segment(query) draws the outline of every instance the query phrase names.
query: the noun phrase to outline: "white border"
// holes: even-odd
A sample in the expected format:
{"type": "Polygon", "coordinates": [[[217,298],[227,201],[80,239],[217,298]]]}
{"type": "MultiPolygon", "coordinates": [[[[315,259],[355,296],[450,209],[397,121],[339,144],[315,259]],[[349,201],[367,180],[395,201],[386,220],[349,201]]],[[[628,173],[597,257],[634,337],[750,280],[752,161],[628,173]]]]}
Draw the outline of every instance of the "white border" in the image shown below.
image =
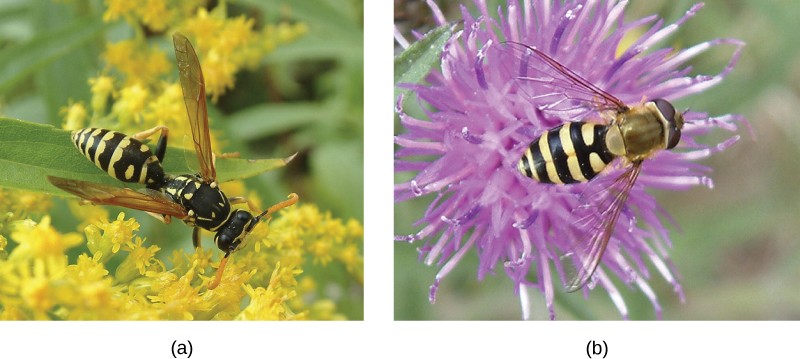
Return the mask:
{"type": "Polygon", "coordinates": [[[286,358],[318,356],[323,357],[433,357],[502,358],[506,357],[539,358],[561,357],[586,358],[585,347],[589,340],[607,340],[609,348],[608,358],[672,358],[681,356],[774,358],[794,352],[794,338],[800,326],[797,322],[393,322],[393,200],[392,107],[393,8],[390,1],[365,1],[365,161],[365,322],[308,322],[304,323],[242,322],[0,322],[2,357],[63,357],[72,354],[87,358],[168,358],[173,340],[191,340],[195,351],[191,358],[280,357],[286,358]]]}

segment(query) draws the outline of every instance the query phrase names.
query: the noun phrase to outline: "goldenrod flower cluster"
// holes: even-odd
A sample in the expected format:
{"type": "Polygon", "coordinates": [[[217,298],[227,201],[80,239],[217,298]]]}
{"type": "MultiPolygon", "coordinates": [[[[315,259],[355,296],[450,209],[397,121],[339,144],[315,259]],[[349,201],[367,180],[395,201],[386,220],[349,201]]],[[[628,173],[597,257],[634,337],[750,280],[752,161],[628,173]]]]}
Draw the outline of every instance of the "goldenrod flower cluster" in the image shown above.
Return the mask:
{"type": "Polygon", "coordinates": [[[48,212],[53,205],[48,195],[7,189],[0,189],[0,219],[0,234],[5,233],[9,230],[9,225],[18,220],[27,218],[30,216],[40,216],[48,212]]]}
{"type": "MultiPolygon", "coordinates": [[[[192,253],[177,249],[167,256],[159,256],[161,249],[138,235],[139,222],[120,213],[114,221],[102,221],[86,226],[81,234],[75,232],[61,233],[51,225],[51,218],[46,215],[37,222],[27,219],[13,222],[9,237],[14,246],[0,262],[0,319],[137,320],[153,319],[200,320],[216,319],[229,320],[250,320],[347,319],[337,311],[335,301],[320,296],[315,279],[301,275],[304,267],[323,266],[336,262],[344,266],[355,283],[363,283],[363,258],[361,252],[363,229],[357,221],[343,222],[321,212],[313,204],[286,208],[269,225],[260,224],[249,236],[243,249],[233,254],[219,286],[213,290],[206,289],[215,272],[220,254],[216,249],[199,249],[192,253]],[[68,259],[67,250],[82,244],[86,241],[89,253],[82,253],[73,260],[68,259]]],[[[0,236],[0,251],[4,252],[9,245],[5,237],[0,236]]]]}
{"type": "MultiPolygon", "coordinates": [[[[191,40],[200,60],[205,80],[207,95],[214,101],[233,87],[236,73],[243,69],[256,67],[259,61],[279,46],[293,41],[308,31],[304,23],[263,24],[261,29],[254,29],[254,20],[243,16],[227,17],[226,1],[221,1],[211,12],[199,6],[204,1],[148,0],[141,2],[122,0],[107,0],[104,21],[110,22],[123,20],[136,31],[135,38],[108,44],[102,56],[106,64],[105,72],[89,80],[92,97],[88,106],[80,102],[71,103],[61,112],[66,115],[65,128],[71,130],[86,127],[87,121],[97,127],[111,127],[120,131],[133,133],[160,125],[169,127],[173,138],[182,139],[187,135],[186,114],[176,68],[168,51],[171,47],[157,46],[156,42],[145,37],[146,31],[163,33],[164,39],[171,42],[171,34],[179,30],[191,40]]],[[[216,143],[212,133],[212,147],[216,143]]],[[[182,144],[188,148],[192,144],[182,144]]]]}

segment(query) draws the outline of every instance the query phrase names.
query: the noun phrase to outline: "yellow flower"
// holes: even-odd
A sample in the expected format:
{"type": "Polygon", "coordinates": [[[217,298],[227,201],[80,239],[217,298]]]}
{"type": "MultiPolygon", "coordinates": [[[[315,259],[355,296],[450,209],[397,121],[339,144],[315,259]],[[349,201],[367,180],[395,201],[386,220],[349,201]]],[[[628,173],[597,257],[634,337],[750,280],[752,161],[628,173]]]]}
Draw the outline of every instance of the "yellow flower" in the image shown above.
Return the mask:
{"type": "Polygon", "coordinates": [[[194,39],[193,43],[195,50],[211,48],[207,42],[213,42],[212,39],[216,38],[221,31],[224,24],[224,19],[220,16],[209,16],[208,11],[204,8],[199,8],[196,13],[196,15],[190,18],[183,24],[182,28],[187,35],[193,35],[194,39]]]}
{"type": "Polygon", "coordinates": [[[105,1],[107,8],[103,16],[103,20],[106,22],[113,21],[123,16],[129,16],[132,11],[137,8],[137,2],[133,1],[125,0],[107,0],[105,1]]]}
{"type": "Polygon", "coordinates": [[[296,296],[296,292],[290,287],[286,287],[282,281],[285,277],[293,277],[292,272],[280,267],[280,263],[276,263],[274,270],[266,288],[260,287],[254,288],[250,285],[245,285],[245,290],[250,298],[250,304],[234,319],[241,320],[284,320],[301,319],[306,315],[302,314],[299,316],[292,311],[287,304],[289,300],[296,296]]]}
{"type": "Polygon", "coordinates": [[[308,26],[304,23],[301,22],[293,24],[289,23],[269,24],[265,25],[262,31],[263,42],[262,47],[267,52],[271,52],[280,45],[291,42],[308,32],[308,26]]]}
{"type": "Polygon", "coordinates": [[[91,108],[96,117],[102,116],[106,112],[109,97],[113,94],[114,88],[114,81],[112,77],[102,75],[97,77],[88,79],[90,86],[90,90],[92,94],[91,103],[91,108]]]}
{"type": "Polygon", "coordinates": [[[291,243],[300,243],[312,256],[312,263],[326,266],[333,260],[342,263],[347,271],[359,282],[363,282],[363,258],[361,247],[363,240],[363,228],[358,221],[350,219],[346,225],[340,220],[332,218],[331,213],[321,213],[317,207],[308,205],[302,205],[282,210],[281,217],[272,222],[273,230],[281,234],[272,236],[268,239],[273,245],[277,243],[281,246],[291,246],[291,243]]]}
{"type": "Polygon", "coordinates": [[[258,47],[257,35],[253,30],[254,20],[242,16],[231,19],[227,19],[221,16],[222,12],[217,12],[210,14],[204,9],[199,9],[196,16],[186,21],[183,27],[184,31],[194,40],[195,49],[200,57],[206,84],[206,91],[214,102],[229,89],[233,87],[234,76],[243,66],[251,67],[256,65],[262,54],[258,47]]]}
{"type": "Polygon", "coordinates": [[[355,277],[358,282],[363,284],[363,257],[360,248],[354,244],[350,244],[345,246],[336,254],[336,259],[345,265],[345,269],[355,277]]]}
{"type": "Polygon", "coordinates": [[[340,314],[336,312],[336,304],[332,300],[328,299],[323,299],[315,302],[310,309],[309,314],[310,319],[315,320],[346,320],[347,318],[340,314]]]}
{"type": "Polygon", "coordinates": [[[164,0],[147,0],[144,6],[140,8],[141,19],[143,23],[156,32],[164,31],[169,23],[172,21],[175,14],[172,10],[167,7],[164,0]]]}
{"type": "Polygon", "coordinates": [[[313,257],[314,264],[320,264],[324,266],[328,264],[332,259],[332,254],[331,252],[333,245],[332,241],[330,241],[330,238],[317,239],[317,240],[310,243],[306,246],[308,250],[313,257]]]}
{"type": "Polygon", "coordinates": [[[159,78],[169,72],[173,67],[166,58],[166,54],[156,47],[147,47],[144,41],[134,39],[132,40],[124,40],[107,46],[104,56],[109,66],[116,67],[126,78],[126,84],[136,84],[145,85],[157,83],[159,78]]]}
{"type": "Polygon", "coordinates": [[[194,319],[194,313],[205,312],[211,309],[210,304],[199,295],[200,287],[193,287],[191,283],[194,276],[194,271],[189,271],[188,273],[180,277],[175,281],[171,282],[161,289],[157,295],[148,296],[154,306],[161,314],[162,318],[173,320],[190,320],[194,319]]]}
{"type": "Polygon", "coordinates": [[[74,130],[79,129],[85,127],[85,122],[88,117],[88,113],[83,103],[77,102],[79,103],[71,103],[66,107],[65,107],[60,110],[60,114],[64,115],[65,120],[64,122],[63,129],[68,130],[74,130]]]}
{"type": "Polygon", "coordinates": [[[87,226],[84,231],[87,237],[87,244],[90,250],[94,254],[99,254],[102,260],[107,261],[110,254],[117,253],[123,245],[126,245],[133,240],[133,232],[138,230],[140,226],[134,218],[124,221],[125,213],[120,211],[116,220],[110,223],[106,221],[100,224],[87,226]]]}
{"type": "Polygon", "coordinates": [[[37,217],[48,212],[52,206],[52,200],[50,196],[40,193],[21,190],[7,189],[0,189],[0,208],[2,208],[2,212],[0,212],[0,230],[4,230],[7,225],[19,220],[31,217],[37,217]]]}
{"type": "Polygon", "coordinates": [[[167,124],[171,131],[170,136],[174,138],[181,138],[183,134],[179,133],[172,133],[173,128],[176,131],[189,126],[180,126],[188,122],[186,108],[184,104],[182,89],[176,81],[175,83],[166,83],[162,84],[163,91],[158,94],[156,98],[147,105],[147,110],[143,116],[148,125],[152,125],[167,124]]]}
{"type": "Polygon", "coordinates": [[[62,235],[55,230],[50,224],[51,220],[49,216],[44,216],[38,224],[31,219],[15,222],[11,234],[11,239],[19,244],[10,255],[9,260],[11,261],[23,259],[39,258],[54,262],[54,264],[62,263],[66,266],[66,260],[65,251],[82,243],[83,239],[80,235],[73,233],[62,235]]]}
{"type": "Polygon", "coordinates": [[[88,256],[85,252],[79,256],[76,264],[68,266],[66,276],[70,279],[76,282],[92,282],[101,280],[106,277],[109,273],[108,271],[99,260],[99,258],[88,256]]]}
{"type": "Polygon", "coordinates": [[[34,314],[34,319],[40,320],[44,319],[48,319],[47,311],[54,306],[56,302],[53,296],[53,289],[41,265],[35,266],[33,275],[28,273],[20,289],[20,296],[28,308],[32,310],[34,314]]]}
{"type": "Polygon", "coordinates": [[[155,254],[161,249],[157,246],[153,245],[146,248],[143,244],[145,240],[137,236],[134,241],[125,243],[124,250],[130,252],[123,262],[117,268],[115,275],[117,281],[121,283],[128,282],[140,276],[145,274],[147,269],[152,265],[157,265],[163,269],[163,263],[155,258],[155,254]]]}
{"type": "Polygon", "coordinates": [[[107,220],[109,214],[106,208],[108,207],[93,205],[83,205],[76,201],[68,201],[68,206],[71,212],[75,217],[77,219],[81,221],[76,227],[79,231],[82,231],[89,225],[102,223],[107,220]]]}
{"type": "Polygon", "coordinates": [[[363,237],[363,226],[357,220],[353,219],[349,219],[346,224],[347,230],[347,236],[350,237],[354,238],[363,237]]]}
{"type": "Polygon", "coordinates": [[[138,84],[136,84],[125,87],[121,90],[119,99],[115,102],[112,108],[112,113],[118,117],[121,126],[130,126],[135,123],[140,123],[142,118],[141,114],[145,108],[145,106],[149,96],[149,91],[145,88],[138,84]]]}

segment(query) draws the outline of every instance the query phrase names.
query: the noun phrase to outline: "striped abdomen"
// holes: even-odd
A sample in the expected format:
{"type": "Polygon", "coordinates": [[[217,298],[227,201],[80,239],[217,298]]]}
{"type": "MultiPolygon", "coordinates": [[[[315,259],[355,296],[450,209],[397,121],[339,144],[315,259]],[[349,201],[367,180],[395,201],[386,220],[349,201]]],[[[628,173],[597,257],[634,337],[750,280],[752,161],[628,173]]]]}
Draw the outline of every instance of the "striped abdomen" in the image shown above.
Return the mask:
{"type": "Polygon", "coordinates": [[[518,164],[518,169],[526,176],[534,179],[542,183],[569,184],[589,181],[605,168],[615,157],[608,149],[606,145],[606,134],[609,126],[592,123],[580,122],[571,122],[549,130],[531,143],[518,164]]]}
{"type": "Polygon", "coordinates": [[[150,188],[159,188],[165,181],[165,174],[160,162],[147,145],[136,139],[121,133],[105,129],[93,128],[72,131],[72,141],[81,152],[93,163],[113,177],[121,181],[145,184],[150,188]]]}

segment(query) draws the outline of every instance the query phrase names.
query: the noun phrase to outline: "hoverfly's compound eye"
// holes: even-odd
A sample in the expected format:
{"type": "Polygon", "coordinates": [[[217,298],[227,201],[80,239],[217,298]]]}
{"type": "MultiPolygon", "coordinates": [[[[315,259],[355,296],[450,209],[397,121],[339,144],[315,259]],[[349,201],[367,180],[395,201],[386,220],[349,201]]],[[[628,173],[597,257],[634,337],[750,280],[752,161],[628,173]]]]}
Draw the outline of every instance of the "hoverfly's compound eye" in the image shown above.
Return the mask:
{"type": "Polygon", "coordinates": [[[681,130],[683,126],[683,118],[681,113],[676,112],[674,106],[669,101],[662,99],[655,99],[653,102],[655,103],[659,111],[668,122],[668,136],[667,149],[672,149],[679,143],[681,135],[681,130]]]}

